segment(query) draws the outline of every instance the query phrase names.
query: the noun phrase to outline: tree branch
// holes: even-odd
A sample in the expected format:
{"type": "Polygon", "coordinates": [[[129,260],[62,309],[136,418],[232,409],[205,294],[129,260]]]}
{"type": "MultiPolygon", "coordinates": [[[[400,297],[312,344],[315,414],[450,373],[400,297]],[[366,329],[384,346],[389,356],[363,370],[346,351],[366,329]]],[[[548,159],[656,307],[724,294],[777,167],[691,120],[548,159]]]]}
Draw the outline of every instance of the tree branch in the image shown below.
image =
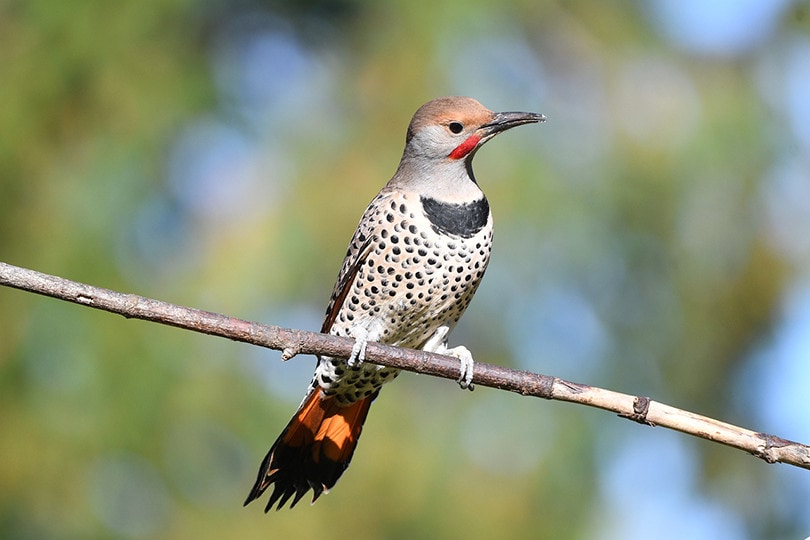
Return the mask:
{"type": "MultiPolygon", "coordinates": [[[[134,318],[151,321],[282,351],[282,358],[286,360],[298,354],[310,354],[348,358],[354,343],[351,339],[251,322],[210,312],[180,306],[144,297],[96,287],[0,262],[0,285],[19,289],[134,318]]],[[[781,462],[810,470],[810,446],[742,428],[653,401],[647,397],[633,396],[530,372],[514,370],[476,362],[473,380],[474,384],[515,392],[522,395],[577,403],[614,412],[620,416],[646,425],[664,427],[743,450],[770,463],[781,462]]],[[[366,352],[366,360],[382,365],[443,378],[457,379],[461,363],[455,358],[416,350],[400,348],[369,342],[366,352]]]]}

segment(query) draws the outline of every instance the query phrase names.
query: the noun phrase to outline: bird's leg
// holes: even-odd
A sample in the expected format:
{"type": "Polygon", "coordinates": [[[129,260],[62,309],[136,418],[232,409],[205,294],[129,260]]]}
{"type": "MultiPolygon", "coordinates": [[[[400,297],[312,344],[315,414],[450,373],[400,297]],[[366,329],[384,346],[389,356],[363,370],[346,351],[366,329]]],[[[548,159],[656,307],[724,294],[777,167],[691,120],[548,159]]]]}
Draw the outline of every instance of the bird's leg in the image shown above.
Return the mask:
{"type": "Polygon", "coordinates": [[[460,376],[457,382],[462,389],[468,389],[472,391],[475,388],[472,382],[474,367],[474,362],[470,352],[465,346],[459,346],[452,348],[447,348],[447,336],[450,330],[449,326],[440,326],[422,348],[424,351],[452,356],[459,359],[461,363],[460,376]]]}
{"type": "Polygon", "coordinates": [[[349,333],[355,340],[350,356],[347,360],[347,364],[349,368],[355,368],[360,366],[365,359],[366,347],[369,340],[369,332],[364,326],[356,326],[350,329],[349,333]]]}
{"type": "Polygon", "coordinates": [[[348,331],[349,337],[355,338],[355,342],[347,362],[348,367],[354,369],[359,368],[361,364],[365,361],[366,347],[368,342],[374,342],[379,341],[383,334],[383,328],[379,321],[374,320],[363,325],[356,325],[348,331]]]}

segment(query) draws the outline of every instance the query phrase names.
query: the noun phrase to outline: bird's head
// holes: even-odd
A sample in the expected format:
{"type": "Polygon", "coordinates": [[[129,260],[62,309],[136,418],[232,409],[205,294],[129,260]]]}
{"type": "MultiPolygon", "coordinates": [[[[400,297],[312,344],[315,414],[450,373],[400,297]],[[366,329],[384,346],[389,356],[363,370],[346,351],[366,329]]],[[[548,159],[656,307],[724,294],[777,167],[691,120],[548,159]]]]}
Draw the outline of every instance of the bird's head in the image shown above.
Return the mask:
{"type": "Polygon", "coordinates": [[[544,122],[545,118],[542,114],[522,112],[493,112],[473,98],[454,96],[435,99],[425,104],[417,110],[408,128],[405,152],[406,156],[425,159],[452,160],[466,161],[472,158],[476,150],[487,141],[499,133],[516,126],[529,123],[544,122]]]}

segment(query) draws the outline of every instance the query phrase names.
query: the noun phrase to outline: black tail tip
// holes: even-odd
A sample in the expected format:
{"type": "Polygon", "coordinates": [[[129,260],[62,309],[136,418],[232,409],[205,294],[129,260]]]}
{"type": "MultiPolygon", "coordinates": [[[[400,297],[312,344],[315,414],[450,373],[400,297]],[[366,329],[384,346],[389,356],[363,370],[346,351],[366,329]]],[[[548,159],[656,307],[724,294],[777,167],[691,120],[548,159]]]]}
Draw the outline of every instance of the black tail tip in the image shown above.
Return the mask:
{"type": "MultiPolygon", "coordinates": [[[[285,484],[277,482],[273,484],[273,490],[263,512],[267,513],[275,506],[276,511],[282,509],[289,500],[290,502],[289,509],[294,508],[299,501],[312,489],[313,495],[311,504],[315,503],[322,493],[329,493],[325,486],[319,484],[313,485],[311,483],[303,484],[285,484]]],[[[246,506],[261,496],[268,486],[261,487],[257,485],[251,491],[242,506],[246,506]]]]}

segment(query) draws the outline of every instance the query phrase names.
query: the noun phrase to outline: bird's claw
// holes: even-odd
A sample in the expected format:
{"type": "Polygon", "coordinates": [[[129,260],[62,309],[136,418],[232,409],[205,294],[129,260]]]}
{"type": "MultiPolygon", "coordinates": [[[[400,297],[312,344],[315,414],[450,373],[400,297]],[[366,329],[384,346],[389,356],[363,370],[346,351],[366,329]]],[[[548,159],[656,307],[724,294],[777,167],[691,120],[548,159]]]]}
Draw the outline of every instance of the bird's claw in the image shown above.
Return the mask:
{"type": "Polygon", "coordinates": [[[460,371],[460,375],[457,382],[462,390],[467,389],[471,391],[475,389],[472,383],[474,372],[474,361],[470,352],[465,346],[459,346],[444,352],[459,359],[461,363],[460,371]]]}
{"type": "Polygon", "coordinates": [[[364,362],[368,340],[368,332],[361,328],[356,328],[352,333],[355,340],[351,353],[347,361],[348,367],[353,369],[358,368],[364,362]]]}
{"type": "Polygon", "coordinates": [[[459,385],[462,389],[468,389],[472,391],[475,387],[472,383],[474,367],[474,362],[470,352],[465,346],[458,346],[451,349],[447,347],[447,336],[450,330],[449,326],[440,326],[423,347],[424,351],[452,356],[459,359],[461,363],[460,371],[460,375],[457,381],[459,385]]]}

